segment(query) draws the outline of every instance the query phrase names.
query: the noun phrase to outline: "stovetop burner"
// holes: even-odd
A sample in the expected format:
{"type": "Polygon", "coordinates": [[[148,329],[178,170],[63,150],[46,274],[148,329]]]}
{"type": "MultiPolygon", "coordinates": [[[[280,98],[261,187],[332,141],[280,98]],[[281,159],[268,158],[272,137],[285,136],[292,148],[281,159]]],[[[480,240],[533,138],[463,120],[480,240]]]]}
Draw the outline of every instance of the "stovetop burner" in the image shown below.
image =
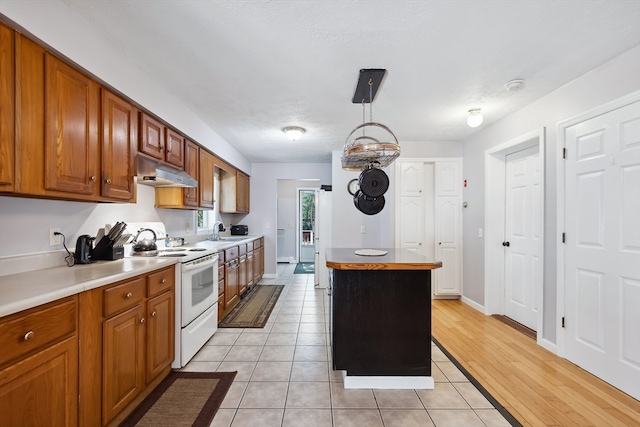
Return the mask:
{"type": "Polygon", "coordinates": [[[173,252],[175,253],[163,253],[156,256],[161,257],[182,257],[187,256],[187,254],[183,252],[181,253],[177,253],[173,252]]]}

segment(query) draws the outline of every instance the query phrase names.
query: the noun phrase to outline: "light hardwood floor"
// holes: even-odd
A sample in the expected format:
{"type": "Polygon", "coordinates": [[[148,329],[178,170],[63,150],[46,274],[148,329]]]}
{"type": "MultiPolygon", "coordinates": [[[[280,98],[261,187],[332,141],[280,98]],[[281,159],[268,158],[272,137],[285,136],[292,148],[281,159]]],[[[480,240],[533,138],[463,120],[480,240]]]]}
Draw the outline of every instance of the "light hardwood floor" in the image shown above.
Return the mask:
{"type": "Polygon", "coordinates": [[[640,426],[640,402],[615,388],[568,361],[555,355],[537,344],[534,340],[492,317],[484,314],[457,300],[433,300],[432,334],[486,390],[520,422],[526,426],[640,426]]]}

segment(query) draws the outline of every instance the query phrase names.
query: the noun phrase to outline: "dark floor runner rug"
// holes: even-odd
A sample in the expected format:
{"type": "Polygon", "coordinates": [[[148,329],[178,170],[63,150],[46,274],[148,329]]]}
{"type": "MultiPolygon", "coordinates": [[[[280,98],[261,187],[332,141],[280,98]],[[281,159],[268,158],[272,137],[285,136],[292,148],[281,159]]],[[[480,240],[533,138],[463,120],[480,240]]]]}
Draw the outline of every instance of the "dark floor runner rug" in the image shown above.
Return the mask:
{"type": "Polygon", "coordinates": [[[314,263],[298,263],[294,271],[294,274],[314,274],[315,270],[315,266],[314,263]]]}
{"type": "Polygon", "coordinates": [[[237,372],[178,372],[172,371],[133,412],[130,416],[121,423],[119,427],[144,427],[148,426],[159,427],[209,427],[213,419],[236,376],[237,372]]]}
{"type": "Polygon", "coordinates": [[[432,335],[431,340],[469,380],[478,390],[513,427],[522,427],[522,424],[510,414],[508,410],[501,405],[467,370],[442,346],[432,335]]]}
{"type": "Polygon", "coordinates": [[[284,287],[283,285],[255,285],[248,293],[222,320],[217,327],[224,328],[262,328],[266,323],[284,287]]]}

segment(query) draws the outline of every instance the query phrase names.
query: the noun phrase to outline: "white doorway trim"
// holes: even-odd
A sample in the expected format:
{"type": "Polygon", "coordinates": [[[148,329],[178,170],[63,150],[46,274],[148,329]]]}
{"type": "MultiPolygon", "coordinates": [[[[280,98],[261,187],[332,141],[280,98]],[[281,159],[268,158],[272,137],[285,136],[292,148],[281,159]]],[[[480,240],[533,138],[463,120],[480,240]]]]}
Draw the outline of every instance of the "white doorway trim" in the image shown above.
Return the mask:
{"type": "MultiPolygon", "coordinates": [[[[505,228],[505,191],[506,155],[532,147],[537,146],[539,151],[542,187],[544,189],[545,128],[540,128],[486,150],[485,155],[485,248],[484,280],[485,288],[485,296],[484,313],[488,315],[495,314],[504,314],[505,310],[504,292],[505,288],[504,277],[505,270],[503,241],[505,228]]],[[[537,341],[540,345],[542,339],[543,311],[543,292],[539,292],[539,300],[537,306],[540,307],[538,315],[537,341]]],[[[544,259],[544,238],[541,237],[541,258],[544,259]]],[[[540,211],[544,213],[544,190],[543,191],[540,211]]],[[[544,223],[544,214],[541,219],[544,223]]]]}
{"type": "Polygon", "coordinates": [[[300,255],[301,241],[301,230],[302,226],[301,209],[301,200],[300,195],[302,191],[314,192],[320,188],[318,187],[297,187],[296,190],[296,257],[295,262],[298,263],[302,261],[300,261],[301,253],[300,255]]]}
{"type": "MultiPolygon", "coordinates": [[[[563,159],[562,153],[566,146],[566,130],[571,127],[584,121],[589,120],[630,104],[640,101],[640,91],[636,91],[627,95],[562,121],[557,124],[557,159],[563,159]]],[[[565,316],[565,293],[566,289],[565,274],[565,263],[566,257],[564,245],[558,243],[557,258],[557,278],[556,293],[557,305],[556,320],[556,337],[557,354],[563,358],[566,354],[566,339],[561,319],[565,316]]],[[[560,242],[566,219],[565,216],[565,203],[566,199],[565,188],[565,180],[566,166],[563,161],[558,161],[556,174],[557,180],[557,197],[556,201],[557,209],[557,228],[556,233],[560,242]]]]}

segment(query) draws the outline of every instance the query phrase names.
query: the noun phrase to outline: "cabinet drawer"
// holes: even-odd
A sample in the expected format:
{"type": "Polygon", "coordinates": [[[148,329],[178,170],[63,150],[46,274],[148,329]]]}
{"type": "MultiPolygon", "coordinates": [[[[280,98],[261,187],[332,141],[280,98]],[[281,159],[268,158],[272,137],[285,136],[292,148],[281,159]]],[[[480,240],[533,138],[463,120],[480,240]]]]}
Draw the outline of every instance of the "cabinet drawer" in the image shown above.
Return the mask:
{"type": "Polygon", "coordinates": [[[225,268],[224,269],[224,264],[219,264],[218,269],[218,278],[219,280],[223,280],[225,276],[224,274],[225,268]]]}
{"type": "Polygon", "coordinates": [[[224,294],[224,280],[219,280],[218,283],[218,295],[220,295],[224,294]]]}
{"type": "Polygon", "coordinates": [[[149,297],[151,297],[161,293],[169,289],[172,289],[175,283],[175,271],[173,267],[164,269],[158,272],[152,273],[148,275],[148,283],[147,281],[148,288],[147,292],[149,297]]]}
{"type": "Polygon", "coordinates": [[[118,312],[136,305],[140,303],[144,297],[144,281],[142,277],[108,288],[104,292],[104,316],[108,317],[118,312]]]}
{"type": "Polygon", "coordinates": [[[13,315],[1,320],[0,325],[0,366],[17,359],[29,353],[54,343],[75,332],[76,328],[77,306],[76,297],[71,297],[13,315]]]}
{"type": "Polygon", "coordinates": [[[260,239],[257,239],[252,242],[253,244],[253,249],[255,250],[259,248],[260,246],[260,239]]]}
{"type": "Polygon", "coordinates": [[[239,251],[239,255],[243,255],[246,254],[247,250],[247,244],[242,244],[238,246],[239,251]]]}
{"type": "Polygon", "coordinates": [[[222,250],[217,253],[219,258],[218,260],[219,264],[223,264],[225,261],[225,252],[226,251],[222,250]]]}
{"type": "Polygon", "coordinates": [[[227,262],[234,259],[238,257],[239,252],[239,248],[236,246],[225,250],[225,262],[227,262]]]}

